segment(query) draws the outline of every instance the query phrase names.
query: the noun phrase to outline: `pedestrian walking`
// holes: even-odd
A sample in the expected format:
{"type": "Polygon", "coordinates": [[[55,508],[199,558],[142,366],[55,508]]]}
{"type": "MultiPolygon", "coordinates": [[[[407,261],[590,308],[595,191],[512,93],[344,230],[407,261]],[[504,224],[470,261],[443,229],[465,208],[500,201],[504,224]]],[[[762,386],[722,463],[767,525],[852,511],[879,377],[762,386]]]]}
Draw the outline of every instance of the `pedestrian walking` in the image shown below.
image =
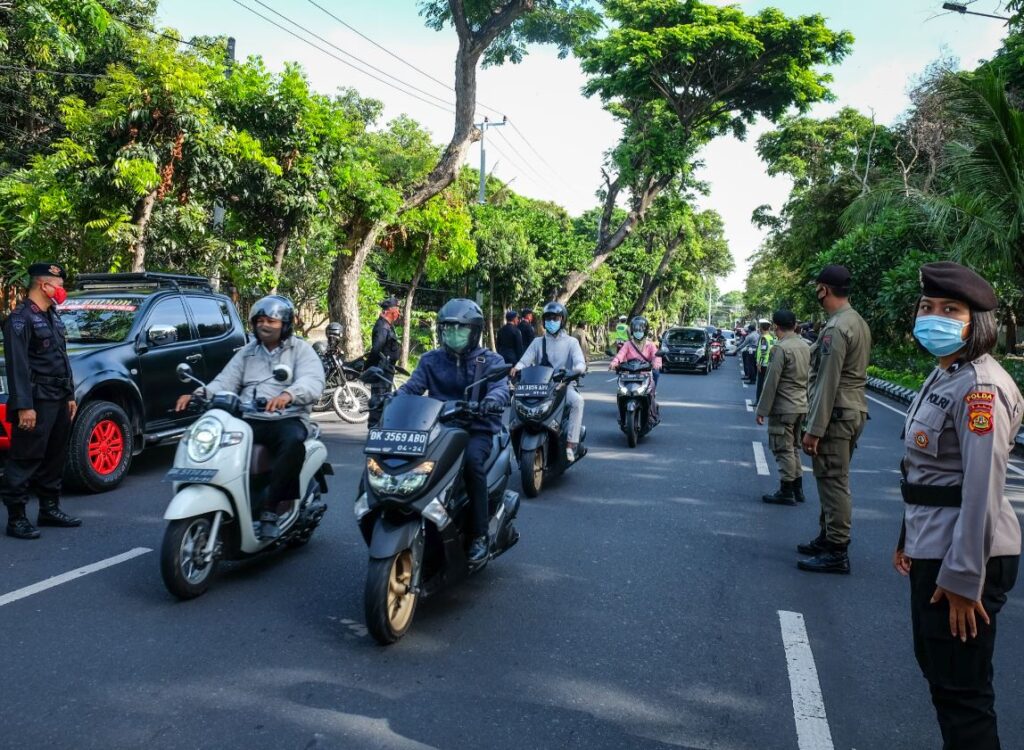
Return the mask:
{"type": "Polygon", "coordinates": [[[520,311],[520,321],[518,325],[522,338],[523,346],[525,351],[536,336],[534,317],[534,311],[529,308],[525,308],[520,311]]]}
{"type": "Polygon", "coordinates": [[[525,350],[521,331],[518,326],[518,314],[513,309],[505,313],[506,322],[499,330],[496,336],[496,352],[502,356],[509,365],[513,365],[517,363],[525,350]]]}
{"type": "Polygon", "coordinates": [[[821,507],[819,535],[810,542],[798,546],[798,552],[812,557],[798,562],[799,569],[813,572],[850,573],[848,547],[850,543],[852,500],[849,475],[852,456],[868,416],[866,396],[866,373],[871,347],[871,333],[865,321],[850,305],[848,299],[851,279],[848,269],[839,265],[828,265],[817,276],[815,294],[820,304],[830,316],[811,352],[808,412],[802,444],[804,452],[811,456],[821,507]]]}
{"type": "Polygon", "coordinates": [[[795,331],[795,314],[786,310],[778,310],[773,315],[773,322],[778,332],[778,341],[771,350],[763,387],[756,408],[756,420],[758,425],[768,424],[769,446],[777,462],[781,485],[775,493],[763,496],[763,501],[770,504],[793,505],[804,501],[800,452],[800,436],[802,423],[807,412],[807,390],[810,359],[810,347],[795,331]]]}
{"type": "Polygon", "coordinates": [[[1017,579],[1022,529],[1004,491],[1009,454],[1024,411],[1024,398],[1011,377],[989,354],[996,344],[998,300],[990,284],[973,271],[957,263],[943,262],[923,265],[914,336],[939,361],[910,407],[904,429],[905,454],[901,465],[904,520],[893,561],[897,571],[910,578],[911,614],[915,656],[930,687],[945,750],[997,750],[1000,746],[994,707],[993,660],[997,617],[1017,579]]]}
{"type": "Polygon", "coordinates": [[[755,357],[756,363],[756,388],[755,401],[759,400],[760,398],[768,365],[770,353],[776,341],[775,337],[771,332],[771,322],[762,319],[759,323],[760,334],[757,345],[755,357]]]}
{"type": "MultiPolygon", "coordinates": [[[[367,367],[379,367],[389,379],[393,380],[400,355],[400,344],[394,326],[400,316],[399,300],[392,296],[380,302],[380,314],[372,330],[370,352],[366,355],[365,362],[367,367]]],[[[368,428],[376,427],[380,420],[385,400],[391,389],[390,385],[379,380],[370,383],[371,397],[369,405],[368,428]]]]}
{"type": "Polygon", "coordinates": [[[8,512],[6,535],[19,539],[38,539],[41,533],[29,520],[25,511],[31,489],[39,498],[38,526],[78,527],[82,521],[66,513],[60,506],[63,470],[67,456],[72,422],[77,411],[71,367],[66,350],[65,328],[55,308],[66,300],[64,268],[55,263],[36,263],[28,268],[30,283],[27,297],[19,303],[3,323],[5,366],[9,389],[7,413],[12,425],[9,452],[0,486],[0,494],[8,512]]]}

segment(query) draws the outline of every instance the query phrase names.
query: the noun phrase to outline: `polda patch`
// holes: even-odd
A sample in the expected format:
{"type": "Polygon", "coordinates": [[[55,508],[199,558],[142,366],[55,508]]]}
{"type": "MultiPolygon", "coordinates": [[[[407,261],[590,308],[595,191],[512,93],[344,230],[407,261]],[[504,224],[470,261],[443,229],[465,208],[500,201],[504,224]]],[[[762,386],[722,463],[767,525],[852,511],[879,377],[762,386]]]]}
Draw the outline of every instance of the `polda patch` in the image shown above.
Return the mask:
{"type": "Polygon", "coordinates": [[[965,396],[968,412],[968,427],[970,431],[978,435],[985,435],[992,432],[994,426],[993,411],[995,396],[994,392],[982,391],[975,391],[965,396]]]}
{"type": "Polygon", "coordinates": [[[832,345],[832,335],[829,334],[822,337],[821,342],[821,350],[823,355],[827,355],[831,353],[832,345]]]}
{"type": "Polygon", "coordinates": [[[923,431],[919,431],[914,434],[914,442],[917,447],[921,449],[927,448],[930,442],[928,434],[923,431]]]}

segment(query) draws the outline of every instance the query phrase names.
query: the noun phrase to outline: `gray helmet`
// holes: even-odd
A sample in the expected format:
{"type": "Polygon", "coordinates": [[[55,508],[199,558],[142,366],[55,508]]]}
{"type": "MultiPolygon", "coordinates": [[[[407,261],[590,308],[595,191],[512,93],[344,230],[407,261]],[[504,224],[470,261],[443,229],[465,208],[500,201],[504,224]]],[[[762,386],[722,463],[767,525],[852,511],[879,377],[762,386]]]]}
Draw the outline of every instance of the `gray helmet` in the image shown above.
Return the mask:
{"type": "Polygon", "coordinates": [[[635,316],[630,323],[630,333],[632,334],[638,331],[638,330],[643,332],[643,337],[649,336],[650,328],[648,320],[642,316],[635,316]]]}
{"type": "Polygon", "coordinates": [[[288,338],[293,334],[294,314],[294,306],[288,298],[281,295],[268,295],[256,301],[251,308],[249,319],[251,327],[255,333],[255,321],[259,316],[282,321],[281,341],[288,338]]]}
{"type": "Polygon", "coordinates": [[[446,349],[456,354],[461,354],[475,349],[479,346],[484,324],[484,316],[481,309],[477,303],[469,299],[457,298],[448,301],[439,311],[437,317],[437,327],[438,337],[446,349]],[[451,347],[445,340],[444,331],[447,326],[466,326],[470,327],[470,334],[466,345],[458,349],[451,347]]]}
{"type": "Polygon", "coordinates": [[[341,339],[343,333],[343,325],[339,322],[331,322],[326,328],[326,336],[329,341],[341,339]]]}

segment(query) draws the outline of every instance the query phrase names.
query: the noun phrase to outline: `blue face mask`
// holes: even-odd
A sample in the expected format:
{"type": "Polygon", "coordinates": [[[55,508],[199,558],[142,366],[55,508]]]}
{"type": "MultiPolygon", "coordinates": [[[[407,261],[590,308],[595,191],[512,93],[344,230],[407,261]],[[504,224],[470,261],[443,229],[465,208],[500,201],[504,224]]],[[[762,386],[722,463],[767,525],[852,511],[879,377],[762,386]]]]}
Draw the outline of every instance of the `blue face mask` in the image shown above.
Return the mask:
{"type": "Polygon", "coordinates": [[[643,330],[633,331],[633,337],[638,341],[642,340],[646,336],[643,330]]]}
{"type": "Polygon", "coordinates": [[[961,321],[941,316],[928,315],[916,318],[913,335],[932,355],[939,357],[948,356],[958,351],[966,345],[963,339],[963,330],[967,324],[961,321]]]}
{"type": "Polygon", "coordinates": [[[561,328],[561,322],[558,320],[545,320],[544,323],[544,328],[546,332],[552,335],[556,335],[561,328]]]}

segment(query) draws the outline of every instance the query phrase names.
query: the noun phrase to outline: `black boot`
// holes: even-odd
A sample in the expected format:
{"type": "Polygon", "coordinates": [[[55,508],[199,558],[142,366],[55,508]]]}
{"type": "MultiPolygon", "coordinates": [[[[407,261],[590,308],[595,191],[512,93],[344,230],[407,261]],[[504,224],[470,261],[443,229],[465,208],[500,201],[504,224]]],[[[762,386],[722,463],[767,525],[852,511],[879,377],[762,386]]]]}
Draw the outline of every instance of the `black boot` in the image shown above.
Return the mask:
{"type": "Polygon", "coordinates": [[[278,518],[277,514],[269,511],[264,511],[260,517],[260,523],[259,538],[264,541],[278,539],[281,535],[281,530],[278,524],[278,518]]]}
{"type": "Polygon", "coordinates": [[[487,535],[482,535],[474,539],[471,544],[468,554],[467,559],[470,565],[479,565],[487,560],[489,552],[489,540],[487,535]]]}
{"type": "Polygon", "coordinates": [[[73,517],[60,508],[58,499],[41,499],[37,522],[39,526],[48,526],[68,528],[77,527],[81,526],[81,519],[73,517]]]}
{"type": "Polygon", "coordinates": [[[791,483],[795,499],[799,503],[805,502],[805,498],[803,490],[802,476],[800,476],[791,483]]]}
{"type": "Polygon", "coordinates": [[[780,480],[780,487],[775,493],[763,496],[763,502],[770,504],[775,504],[793,506],[797,504],[792,482],[780,480]]]}
{"type": "Polygon", "coordinates": [[[808,543],[797,545],[797,552],[804,555],[817,555],[827,550],[825,532],[823,531],[814,539],[808,543]]]}
{"type": "Polygon", "coordinates": [[[799,569],[810,572],[845,574],[850,574],[850,565],[846,546],[833,545],[826,542],[828,549],[812,557],[797,563],[799,569]]]}
{"type": "Polygon", "coordinates": [[[20,505],[9,508],[9,515],[6,530],[6,534],[14,538],[28,540],[40,538],[40,532],[27,518],[24,511],[24,506],[20,505]]]}

